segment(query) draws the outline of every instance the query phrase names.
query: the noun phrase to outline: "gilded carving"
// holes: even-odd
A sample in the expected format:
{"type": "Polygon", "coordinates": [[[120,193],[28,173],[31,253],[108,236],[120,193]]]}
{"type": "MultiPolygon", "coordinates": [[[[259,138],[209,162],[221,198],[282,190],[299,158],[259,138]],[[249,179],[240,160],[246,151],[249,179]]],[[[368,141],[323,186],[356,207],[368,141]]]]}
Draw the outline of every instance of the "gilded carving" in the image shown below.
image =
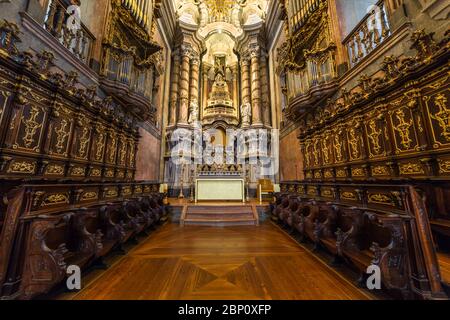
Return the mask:
{"type": "Polygon", "coordinates": [[[122,141],[121,146],[119,152],[119,163],[122,165],[124,165],[126,161],[126,144],[123,138],[122,137],[122,141]]]}
{"type": "Polygon", "coordinates": [[[423,170],[422,166],[416,163],[408,163],[404,164],[399,164],[400,174],[408,175],[415,174],[425,174],[424,170],[423,170]]]}
{"type": "Polygon", "coordinates": [[[56,137],[56,143],[55,147],[58,154],[59,153],[60,154],[64,152],[66,140],[68,137],[70,133],[70,127],[68,128],[69,122],[65,119],[63,119],[60,124],[60,127],[57,129],[55,129],[56,137]]]}
{"type": "Polygon", "coordinates": [[[90,173],[90,176],[95,177],[100,177],[101,175],[101,170],[97,168],[93,168],[90,173]]]}
{"type": "Polygon", "coordinates": [[[123,187],[122,191],[122,195],[124,196],[128,196],[132,194],[132,192],[131,187],[127,186],[125,187],[123,187]]]}
{"type": "Polygon", "coordinates": [[[373,120],[370,120],[368,126],[369,124],[370,133],[369,131],[368,136],[370,140],[373,152],[377,155],[381,152],[382,148],[380,144],[380,137],[382,134],[382,130],[377,128],[377,125],[376,120],[372,119],[373,120]]]}
{"type": "Polygon", "coordinates": [[[109,152],[109,161],[110,163],[114,163],[115,161],[116,151],[117,143],[117,139],[116,134],[112,133],[110,135],[111,141],[110,139],[109,152]]]}
{"type": "Polygon", "coordinates": [[[118,193],[116,189],[108,189],[105,194],[106,199],[107,198],[111,198],[119,196],[118,195],[118,193]]]}
{"type": "Polygon", "coordinates": [[[45,197],[42,203],[43,206],[59,204],[62,204],[69,203],[69,195],[66,193],[60,193],[56,194],[52,194],[45,197]]]}
{"type": "Polygon", "coordinates": [[[372,169],[372,175],[375,176],[385,176],[389,175],[389,171],[388,171],[387,167],[383,166],[374,166],[372,169]]]}
{"type": "Polygon", "coordinates": [[[391,197],[384,194],[376,193],[378,194],[369,194],[368,198],[368,202],[370,203],[381,204],[386,205],[395,206],[395,205],[391,197]]]}
{"type": "Polygon", "coordinates": [[[96,147],[95,160],[100,161],[102,160],[103,156],[103,152],[105,145],[105,135],[101,130],[98,134],[96,142],[96,147]]]}
{"type": "Polygon", "coordinates": [[[314,141],[313,146],[313,151],[314,163],[317,167],[319,164],[319,152],[318,148],[319,140],[315,140],[317,141],[314,141]]]}
{"type": "Polygon", "coordinates": [[[360,156],[360,147],[359,140],[357,136],[355,128],[352,127],[349,131],[349,135],[350,153],[353,159],[358,159],[360,156]]]}
{"type": "Polygon", "coordinates": [[[325,165],[326,164],[330,163],[330,159],[328,143],[328,137],[325,137],[322,141],[322,152],[324,160],[325,165]]]}
{"type": "Polygon", "coordinates": [[[105,177],[110,178],[114,177],[114,170],[112,169],[107,169],[105,172],[105,177]]]}
{"type": "Polygon", "coordinates": [[[30,148],[35,141],[34,138],[38,129],[42,127],[41,123],[37,122],[37,118],[40,114],[40,110],[39,108],[35,106],[31,106],[31,108],[29,116],[26,120],[23,116],[22,118],[22,122],[25,126],[24,131],[24,135],[22,139],[25,147],[30,148]]]}
{"type": "Polygon", "coordinates": [[[79,143],[78,156],[81,158],[85,158],[87,153],[87,146],[90,140],[89,136],[90,132],[89,128],[85,127],[82,129],[82,133],[79,139],[79,143]]]}
{"type": "Polygon", "coordinates": [[[83,193],[82,198],[81,196],[81,201],[94,200],[98,199],[98,195],[97,193],[93,191],[91,191],[83,193]]]}
{"type": "Polygon", "coordinates": [[[357,198],[355,194],[356,193],[345,191],[347,192],[342,192],[341,194],[341,198],[347,200],[351,200],[356,201],[357,199],[357,198]]]}
{"type": "Polygon", "coordinates": [[[36,169],[36,165],[34,162],[20,161],[16,161],[18,162],[13,162],[8,169],[8,173],[15,173],[30,174],[34,174],[36,169]]]}
{"type": "Polygon", "coordinates": [[[448,160],[439,160],[439,171],[441,174],[450,173],[450,161],[448,160]]]}
{"type": "Polygon", "coordinates": [[[411,144],[413,141],[410,134],[410,130],[413,125],[413,121],[411,120],[407,122],[405,118],[406,116],[403,110],[402,109],[398,109],[395,113],[395,115],[398,121],[398,125],[394,126],[394,130],[398,132],[401,139],[400,143],[403,147],[405,149],[409,149],[411,148],[411,144]]]}
{"type": "Polygon", "coordinates": [[[365,176],[364,175],[364,170],[361,168],[352,168],[352,176],[359,177],[365,176]]]}
{"type": "Polygon", "coordinates": [[[441,136],[448,142],[450,142],[450,108],[447,107],[447,99],[443,94],[439,94],[435,99],[435,104],[439,109],[438,113],[432,114],[430,115],[432,119],[436,120],[438,124],[442,131],[441,136]]]}
{"type": "Polygon", "coordinates": [[[341,169],[338,169],[336,172],[336,176],[339,178],[345,178],[347,176],[345,170],[341,169]]]}
{"type": "Polygon", "coordinates": [[[338,135],[337,133],[335,136],[334,134],[334,144],[335,154],[337,162],[341,162],[343,159],[342,148],[342,144],[339,133],[338,135]]]}
{"type": "Polygon", "coordinates": [[[85,174],[85,168],[81,167],[76,167],[72,168],[71,172],[72,176],[84,176],[85,174]]]}
{"type": "Polygon", "coordinates": [[[51,164],[47,166],[46,170],[46,174],[53,175],[63,175],[64,173],[64,166],[55,164],[51,164]]]}

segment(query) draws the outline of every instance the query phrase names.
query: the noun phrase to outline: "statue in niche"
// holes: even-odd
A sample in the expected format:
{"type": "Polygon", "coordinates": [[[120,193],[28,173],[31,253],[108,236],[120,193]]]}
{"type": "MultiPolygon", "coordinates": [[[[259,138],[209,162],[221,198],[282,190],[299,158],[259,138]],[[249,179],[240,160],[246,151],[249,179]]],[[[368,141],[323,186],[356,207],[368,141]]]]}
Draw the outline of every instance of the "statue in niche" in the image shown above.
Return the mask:
{"type": "Polygon", "coordinates": [[[200,14],[200,21],[199,23],[200,27],[204,27],[208,24],[209,16],[208,8],[206,3],[202,0],[198,1],[198,2],[200,14]]]}
{"type": "Polygon", "coordinates": [[[231,22],[237,29],[241,28],[241,12],[243,4],[239,3],[243,1],[237,1],[234,5],[231,12],[231,22]]]}
{"type": "Polygon", "coordinates": [[[242,105],[241,107],[241,111],[242,125],[250,125],[251,123],[251,106],[247,98],[242,105]]]}
{"type": "Polygon", "coordinates": [[[192,100],[190,106],[190,113],[188,123],[190,124],[194,123],[198,120],[199,116],[199,106],[197,101],[196,100],[192,100]]]}
{"type": "Polygon", "coordinates": [[[215,59],[215,74],[222,73],[222,76],[225,75],[226,57],[224,56],[216,56],[215,59]]]}

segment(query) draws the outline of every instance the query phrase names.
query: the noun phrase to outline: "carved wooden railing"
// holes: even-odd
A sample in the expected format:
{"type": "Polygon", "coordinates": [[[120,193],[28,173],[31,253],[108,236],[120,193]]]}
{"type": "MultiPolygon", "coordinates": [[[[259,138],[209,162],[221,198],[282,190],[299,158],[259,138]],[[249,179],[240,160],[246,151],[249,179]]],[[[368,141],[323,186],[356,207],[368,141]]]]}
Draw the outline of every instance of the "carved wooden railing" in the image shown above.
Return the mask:
{"type": "Polygon", "coordinates": [[[290,0],[291,4],[290,3],[291,9],[291,14],[289,18],[289,23],[291,27],[291,32],[295,32],[299,30],[308,19],[314,11],[319,8],[320,4],[323,0],[290,0]]]}
{"type": "Polygon", "coordinates": [[[281,192],[276,195],[276,201],[272,206],[272,214],[275,219],[295,230],[303,239],[307,238],[315,244],[316,249],[324,248],[335,256],[334,262],[347,262],[361,273],[361,285],[367,277],[367,266],[378,265],[382,273],[383,288],[394,294],[400,293],[403,298],[441,299],[447,297],[444,291],[433,241],[425,201],[416,189],[409,185],[397,185],[337,183],[328,183],[286,182],[281,184],[281,192]]]}
{"type": "Polygon", "coordinates": [[[121,244],[159,222],[165,216],[165,208],[163,202],[163,195],[159,193],[159,184],[155,182],[133,182],[135,183],[91,184],[37,184],[23,185],[13,189],[3,187],[0,191],[7,204],[5,219],[0,235],[0,297],[12,299],[16,298],[29,299],[48,292],[66,277],[66,270],[69,265],[76,265],[83,269],[97,262],[101,262],[101,258],[114,249],[121,249],[121,244]]]}
{"type": "Polygon", "coordinates": [[[365,16],[343,41],[344,46],[347,48],[348,56],[349,54],[350,67],[353,67],[359,63],[368,55],[383,43],[391,34],[389,19],[386,9],[385,0],[382,0],[372,7],[370,12],[365,16]]]}
{"type": "Polygon", "coordinates": [[[68,11],[69,3],[62,0],[51,0],[49,4],[44,24],[45,29],[51,33],[55,38],[75,56],[86,64],[89,65],[91,57],[91,51],[95,41],[95,37],[80,20],[80,29],[72,29],[69,25],[69,17],[74,14],[68,11]]]}

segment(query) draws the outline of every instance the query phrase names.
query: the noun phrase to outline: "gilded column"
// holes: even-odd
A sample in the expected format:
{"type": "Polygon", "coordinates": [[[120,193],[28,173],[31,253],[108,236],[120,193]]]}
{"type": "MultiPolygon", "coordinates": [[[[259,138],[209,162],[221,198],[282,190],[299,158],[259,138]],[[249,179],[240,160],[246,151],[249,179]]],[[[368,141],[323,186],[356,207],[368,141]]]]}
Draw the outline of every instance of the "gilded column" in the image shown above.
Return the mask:
{"type": "Polygon", "coordinates": [[[191,50],[187,47],[182,47],[181,68],[181,75],[179,83],[180,105],[179,109],[178,124],[187,124],[188,120],[189,102],[189,92],[190,64],[190,60],[191,50]]]}
{"type": "Polygon", "coordinates": [[[191,59],[191,63],[190,68],[191,68],[190,87],[190,115],[195,115],[195,119],[191,118],[189,119],[191,123],[192,122],[198,120],[199,112],[199,105],[198,101],[199,95],[199,57],[195,57],[191,59]]]}
{"type": "Polygon", "coordinates": [[[261,86],[260,63],[260,53],[259,48],[254,48],[251,52],[251,90],[252,112],[252,125],[262,125],[261,106],[261,86]]]}
{"type": "Polygon", "coordinates": [[[171,84],[170,105],[170,112],[169,125],[175,125],[177,120],[177,109],[179,94],[179,84],[180,62],[180,57],[178,53],[178,51],[177,50],[174,54],[173,59],[173,63],[171,80],[171,84]]]}
{"type": "Polygon", "coordinates": [[[269,87],[268,68],[266,55],[264,52],[261,56],[260,60],[261,76],[261,91],[262,105],[264,124],[267,126],[271,126],[271,115],[270,100],[269,87]]]}
{"type": "Polygon", "coordinates": [[[240,107],[241,118],[241,122],[243,127],[248,127],[251,123],[251,102],[250,79],[250,59],[246,56],[241,59],[241,70],[242,92],[242,103],[240,107]]]}

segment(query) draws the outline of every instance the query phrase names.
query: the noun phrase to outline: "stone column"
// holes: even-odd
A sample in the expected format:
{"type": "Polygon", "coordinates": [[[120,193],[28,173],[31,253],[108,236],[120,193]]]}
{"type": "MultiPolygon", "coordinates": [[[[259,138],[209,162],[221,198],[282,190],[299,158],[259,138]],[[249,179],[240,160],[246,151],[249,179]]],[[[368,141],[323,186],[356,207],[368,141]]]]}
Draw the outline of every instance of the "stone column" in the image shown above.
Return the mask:
{"type": "Polygon", "coordinates": [[[270,104],[269,83],[267,59],[265,52],[261,56],[260,60],[261,76],[261,89],[262,107],[263,113],[264,125],[269,126],[271,126],[271,111],[270,104]]]}
{"type": "Polygon", "coordinates": [[[170,110],[169,125],[171,126],[176,124],[177,118],[177,109],[179,94],[179,84],[180,62],[180,57],[177,50],[173,56],[173,61],[171,81],[171,86],[170,103],[169,101],[170,106],[170,110]]]}
{"type": "MultiPolygon", "coordinates": [[[[191,64],[190,91],[190,106],[191,108],[193,104],[196,104],[198,109],[199,107],[199,102],[198,104],[199,96],[199,58],[194,56],[191,60],[191,64]]],[[[191,119],[194,121],[198,120],[198,118],[196,119],[191,119]]],[[[198,117],[198,112],[197,115],[198,117]]]]}
{"type": "Polygon", "coordinates": [[[190,63],[191,49],[187,47],[183,47],[181,56],[181,75],[179,83],[179,89],[180,103],[178,120],[178,124],[187,124],[188,120],[189,104],[189,90],[190,68],[190,63]]]}
{"type": "Polygon", "coordinates": [[[252,125],[262,125],[261,106],[261,86],[260,63],[260,48],[254,48],[251,52],[251,89],[252,111],[252,125]]]}

